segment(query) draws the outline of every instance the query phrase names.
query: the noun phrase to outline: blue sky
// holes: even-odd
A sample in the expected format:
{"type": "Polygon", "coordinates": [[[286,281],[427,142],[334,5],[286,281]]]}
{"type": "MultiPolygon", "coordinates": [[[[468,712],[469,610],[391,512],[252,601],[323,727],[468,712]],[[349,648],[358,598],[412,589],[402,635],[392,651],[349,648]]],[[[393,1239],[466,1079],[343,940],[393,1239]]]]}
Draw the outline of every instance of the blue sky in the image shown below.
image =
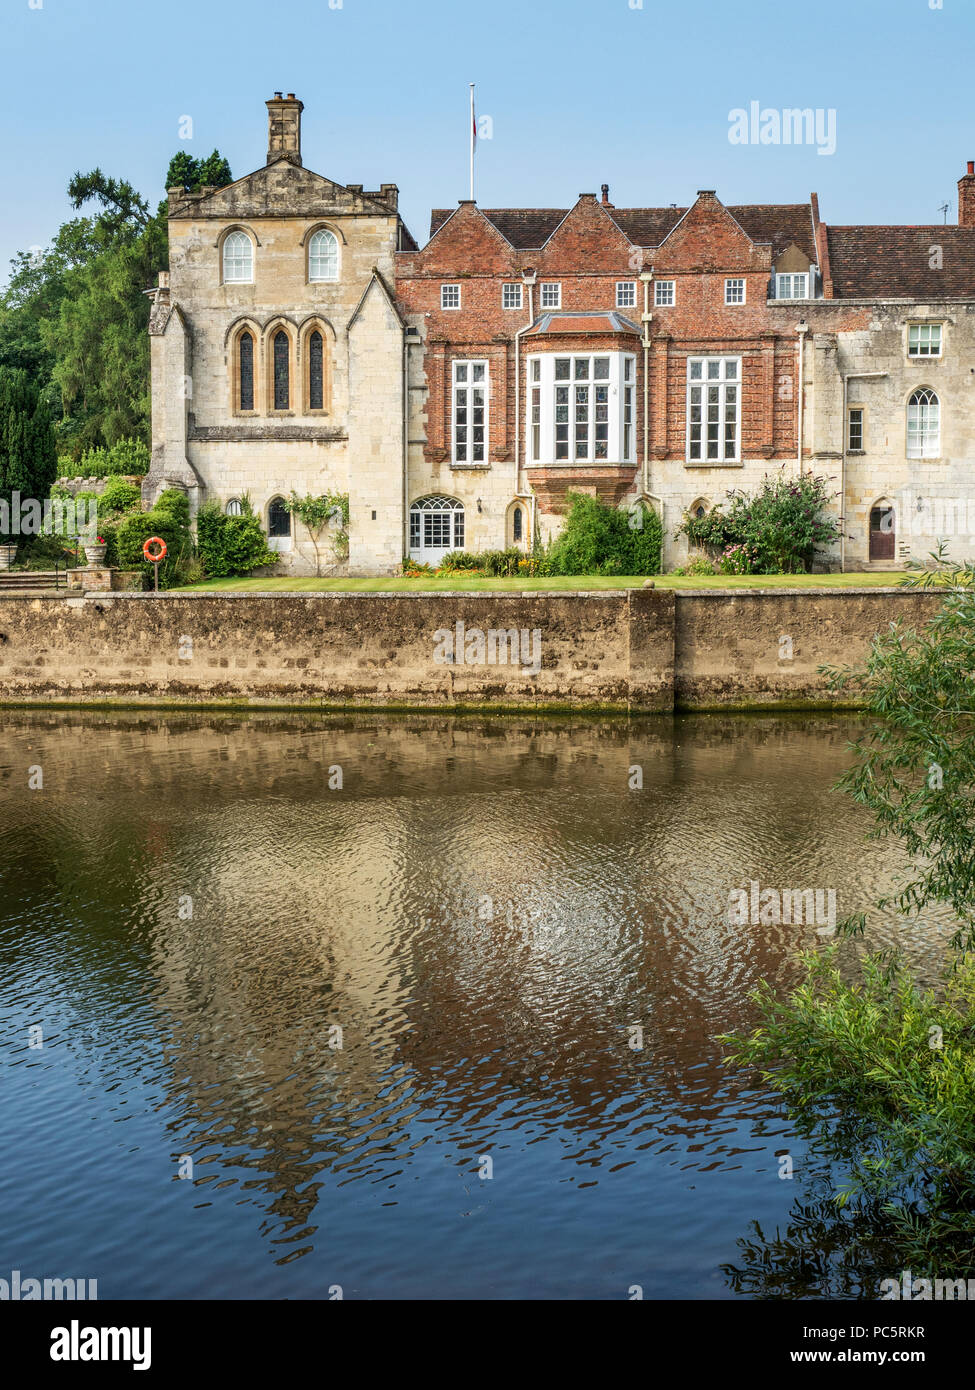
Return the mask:
{"type": "Polygon", "coordinates": [[[477,196],[481,204],[565,206],[607,181],[618,206],[684,204],[701,188],[714,188],[725,203],[801,201],[816,189],[826,222],[941,222],[944,201],[956,216],[956,181],[975,152],[972,64],[975,53],[975,4],[966,0],[828,0],[801,7],[768,0],[674,2],[619,0],[341,0],[341,9],[326,0],[168,0],[162,5],[132,0],[4,0],[3,142],[0,146],[0,277],[16,249],[45,244],[70,212],[64,190],[73,171],[97,166],[160,198],[168,159],[180,147],[201,155],[218,146],[238,177],[265,162],[265,101],[276,90],[293,91],[305,101],[303,151],[306,165],[341,182],[399,184],[403,214],[422,245],[431,209],[468,196],[468,82],[477,83],[477,112],[493,120],[493,138],[478,143],[477,196]],[[730,145],[729,112],[757,100],[763,108],[809,107],[836,110],[837,152],[822,157],[814,146],[730,145]],[[194,140],[179,140],[180,117],[193,117],[194,140]]]}

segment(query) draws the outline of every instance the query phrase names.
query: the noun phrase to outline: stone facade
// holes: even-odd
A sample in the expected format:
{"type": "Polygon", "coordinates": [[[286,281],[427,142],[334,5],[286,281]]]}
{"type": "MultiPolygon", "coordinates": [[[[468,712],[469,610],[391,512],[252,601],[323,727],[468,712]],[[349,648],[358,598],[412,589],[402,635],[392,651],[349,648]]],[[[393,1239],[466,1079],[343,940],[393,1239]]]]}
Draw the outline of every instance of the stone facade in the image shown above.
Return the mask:
{"type": "Polygon", "coordinates": [[[419,250],[398,215],[395,185],[368,194],[303,169],[300,101],[277,93],[269,106],[267,166],[222,190],[170,190],[171,268],[154,293],[152,317],[153,462],[144,493],[149,501],[165,486],[186,487],[195,508],[205,496],[233,506],[245,493],[268,525],[283,571],[314,572],[314,548],[300,523],[271,508],[291,492],[350,494],[349,572],[394,573],[405,553],[434,562],[453,547],[477,551],[548,540],[560,527],[570,491],[589,492],[619,506],[644,498],[663,516],[666,568],[686,558],[687,546],[674,535],[686,511],[721,503],[730,489],[754,490],[767,474],[810,470],[833,479],[845,538],[824,561],[832,569],[894,568],[946,538],[953,557],[975,556],[975,400],[975,168],[959,181],[959,224],[954,227],[833,227],[821,222],[816,194],[803,204],[726,206],[707,189],[688,207],[616,208],[606,186],[567,209],[482,209],[468,200],[432,215],[430,240],[419,250]],[[316,235],[335,238],[330,276],[313,275],[316,235]],[[709,437],[706,418],[715,395],[721,426],[709,437]],[[697,441],[694,411],[697,398],[705,418],[697,441]]]}
{"type": "Polygon", "coordinates": [[[167,485],[187,488],[193,511],[204,498],[232,505],[246,495],[268,527],[283,570],[315,572],[314,545],[299,521],[278,511],[275,529],[271,507],[291,494],[349,493],[356,513],[347,567],[353,572],[390,572],[402,559],[404,442],[402,407],[405,329],[393,297],[393,257],[399,247],[413,244],[398,214],[395,184],[370,193],[357,186],[343,186],[303,168],[300,150],[300,101],[278,94],[269,105],[268,165],[221,190],[169,190],[170,269],[155,292],[150,327],[152,352],[153,456],[143,495],[150,502],[167,485]],[[313,240],[318,232],[330,234],[334,265],[313,265],[313,240]],[[311,394],[312,335],[320,340],[320,397],[311,394]],[[227,241],[235,236],[244,249],[243,261],[228,261],[227,241]],[[245,368],[241,343],[250,344],[245,368]]]}

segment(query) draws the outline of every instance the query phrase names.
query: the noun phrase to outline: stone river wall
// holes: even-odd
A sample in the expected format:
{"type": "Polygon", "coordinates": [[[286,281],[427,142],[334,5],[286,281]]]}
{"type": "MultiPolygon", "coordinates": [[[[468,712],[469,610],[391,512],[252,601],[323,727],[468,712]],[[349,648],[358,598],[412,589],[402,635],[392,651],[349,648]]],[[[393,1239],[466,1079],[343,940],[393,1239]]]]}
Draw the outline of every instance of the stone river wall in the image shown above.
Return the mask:
{"type": "Polygon", "coordinates": [[[477,708],[520,707],[664,712],[677,708],[813,707],[832,703],[820,666],[862,661],[873,635],[896,619],[920,627],[941,605],[937,594],[889,589],[722,591],[675,591],[656,588],[573,593],[121,593],[68,597],[0,596],[0,704],[101,703],[477,708]]]}

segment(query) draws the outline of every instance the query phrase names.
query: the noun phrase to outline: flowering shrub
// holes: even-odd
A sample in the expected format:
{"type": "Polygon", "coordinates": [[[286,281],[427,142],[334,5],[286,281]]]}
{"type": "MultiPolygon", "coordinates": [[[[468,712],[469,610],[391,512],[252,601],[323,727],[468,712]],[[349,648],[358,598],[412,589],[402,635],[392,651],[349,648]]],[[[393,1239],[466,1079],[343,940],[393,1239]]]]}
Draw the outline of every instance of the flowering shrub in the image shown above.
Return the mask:
{"type": "Polygon", "coordinates": [[[756,568],[758,561],[758,553],[755,547],[742,543],[727,546],[720,557],[720,572],[727,574],[751,574],[761,572],[756,568]]]}
{"type": "Polygon", "coordinates": [[[727,508],[714,507],[702,518],[687,514],[676,533],[717,555],[724,573],[792,573],[809,571],[816,555],[841,537],[841,519],[826,513],[832,496],[828,478],[809,474],[791,478],[782,475],[765,478],[753,497],[739,491],[729,491],[727,508]],[[725,568],[725,559],[732,550],[731,563],[736,566],[746,563],[738,548],[746,547],[750,568],[725,568]]]}

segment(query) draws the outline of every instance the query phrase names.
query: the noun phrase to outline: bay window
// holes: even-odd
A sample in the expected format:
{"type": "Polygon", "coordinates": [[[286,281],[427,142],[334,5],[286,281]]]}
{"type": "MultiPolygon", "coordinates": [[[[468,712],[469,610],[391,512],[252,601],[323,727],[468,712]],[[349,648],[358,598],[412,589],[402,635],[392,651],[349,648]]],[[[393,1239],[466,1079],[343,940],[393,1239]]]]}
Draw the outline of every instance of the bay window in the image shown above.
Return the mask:
{"type": "Polygon", "coordinates": [[[529,359],[530,461],[539,464],[633,463],[635,443],[635,358],[628,354],[612,352],[580,355],[549,354],[529,359]]]}

